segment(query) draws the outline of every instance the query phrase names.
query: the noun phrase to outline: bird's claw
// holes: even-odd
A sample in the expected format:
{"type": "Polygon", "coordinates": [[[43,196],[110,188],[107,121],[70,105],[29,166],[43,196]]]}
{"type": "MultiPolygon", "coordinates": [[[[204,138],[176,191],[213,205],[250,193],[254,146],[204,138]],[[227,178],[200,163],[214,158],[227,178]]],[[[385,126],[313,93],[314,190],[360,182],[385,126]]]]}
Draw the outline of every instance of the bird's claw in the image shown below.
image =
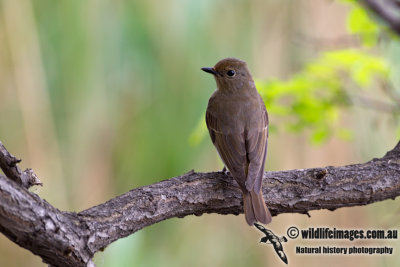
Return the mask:
{"type": "Polygon", "coordinates": [[[222,173],[226,174],[224,175],[229,175],[230,174],[226,167],[224,166],[222,170],[222,173]]]}

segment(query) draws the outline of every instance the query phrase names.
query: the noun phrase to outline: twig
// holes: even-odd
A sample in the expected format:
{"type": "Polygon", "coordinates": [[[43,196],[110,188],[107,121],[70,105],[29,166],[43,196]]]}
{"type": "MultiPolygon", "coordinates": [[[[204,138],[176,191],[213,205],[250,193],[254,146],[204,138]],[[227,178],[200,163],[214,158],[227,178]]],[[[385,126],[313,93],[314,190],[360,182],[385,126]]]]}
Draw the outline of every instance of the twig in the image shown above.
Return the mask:
{"type": "Polygon", "coordinates": [[[382,90],[386,93],[386,95],[393,99],[399,108],[400,108],[400,96],[390,84],[386,81],[381,81],[381,86],[382,90]]]}
{"type": "Polygon", "coordinates": [[[382,19],[390,26],[393,31],[400,35],[400,6],[397,0],[365,0],[361,2],[369,9],[382,19]]]}
{"type": "Polygon", "coordinates": [[[16,158],[8,152],[0,140],[0,167],[8,178],[12,180],[26,188],[29,188],[34,185],[42,185],[41,181],[38,178],[32,169],[26,169],[23,173],[17,165],[21,160],[16,158]]]}
{"type": "Polygon", "coordinates": [[[359,95],[351,94],[349,96],[351,100],[353,105],[358,104],[363,107],[376,110],[382,112],[390,113],[392,114],[396,113],[400,113],[400,106],[393,105],[392,103],[387,102],[367,97],[359,95]]]}

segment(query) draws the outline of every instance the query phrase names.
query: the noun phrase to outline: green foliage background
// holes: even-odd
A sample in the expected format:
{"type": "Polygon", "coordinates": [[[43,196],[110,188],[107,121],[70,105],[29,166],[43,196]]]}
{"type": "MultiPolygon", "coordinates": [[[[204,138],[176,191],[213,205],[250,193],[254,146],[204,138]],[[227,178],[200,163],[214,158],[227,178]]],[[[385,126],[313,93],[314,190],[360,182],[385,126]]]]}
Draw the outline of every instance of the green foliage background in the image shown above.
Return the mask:
{"type": "MultiPolygon", "coordinates": [[[[0,0],[0,139],[12,153],[23,159],[23,167],[32,167],[44,183],[44,187],[36,190],[39,195],[61,210],[79,211],[135,188],[179,175],[190,170],[209,171],[221,168],[221,164],[208,138],[204,123],[204,114],[208,99],[215,87],[215,82],[200,71],[200,67],[212,66],[221,58],[234,56],[247,61],[268,109],[271,123],[270,145],[267,169],[306,168],[303,158],[309,158],[309,164],[317,164],[316,149],[326,156],[326,164],[343,163],[328,154],[351,154],[353,162],[365,161],[390,149],[399,136],[399,64],[400,50],[398,39],[353,1],[335,3],[331,6],[322,1],[177,1],[80,0],[60,1],[43,0],[27,1],[0,0]],[[326,12],[341,15],[330,24],[342,30],[352,42],[327,48],[309,49],[314,40],[306,40],[306,45],[297,44],[310,25],[304,22],[310,13],[326,12]],[[299,138],[293,146],[285,146],[292,138],[299,138]],[[321,148],[314,148],[309,144],[321,144],[321,148]],[[289,162],[290,154],[298,160],[289,162]]],[[[147,228],[113,244],[95,258],[97,266],[274,266],[279,262],[271,248],[257,244],[260,234],[247,227],[242,216],[203,215],[169,220],[147,228]]],[[[395,204],[384,202],[373,206],[351,209],[354,216],[342,210],[334,213],[313,212],[310,220],[300,215],[279,215],[269,227],[283,236],[288,226],[299,225],[333,224],[337,227],[398,227],[398,217],[388,217],[395,204]]],[[[0,266],[42,266],[41,260],[0,236],[0,266]]],[[[367,266],[393,263],[399,260],[398,254],[391,258],[348,258],[344,259],[330,258],[328,262],[347,264],[354,260],[367,266]]],[[[321,262],[319,257],[298,257],[289,243],[286,249],[289,260],[313,266],[321,262]]],[[[317,24],[329,19],[322,17],[317,20],[317,24]]]]}

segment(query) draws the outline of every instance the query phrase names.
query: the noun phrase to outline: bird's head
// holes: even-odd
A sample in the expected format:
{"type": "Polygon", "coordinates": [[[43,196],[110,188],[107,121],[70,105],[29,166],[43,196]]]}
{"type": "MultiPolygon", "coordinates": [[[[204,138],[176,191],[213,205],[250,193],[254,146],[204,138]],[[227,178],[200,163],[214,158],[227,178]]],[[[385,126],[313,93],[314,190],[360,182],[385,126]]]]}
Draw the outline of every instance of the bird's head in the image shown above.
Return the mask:
{"type": "Polygon", "coordinates": [[[246,62],[239,59],[233,58],[226,58],[221,60],[213,67],[205,67],[201,69],[204,71],[213,74],[216,80],[218,89],[223,90],[231,91],[242,90],[250,87],[253,88],[254,86],[254,82],[248,69],[246,62]]]}

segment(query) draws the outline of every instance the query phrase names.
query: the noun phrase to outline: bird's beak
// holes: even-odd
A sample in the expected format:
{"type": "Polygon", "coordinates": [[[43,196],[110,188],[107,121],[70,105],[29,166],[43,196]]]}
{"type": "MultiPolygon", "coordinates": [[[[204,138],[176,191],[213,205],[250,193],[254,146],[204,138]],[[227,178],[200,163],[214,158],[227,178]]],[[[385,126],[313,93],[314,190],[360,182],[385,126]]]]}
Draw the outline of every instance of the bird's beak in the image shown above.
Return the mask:
{"type": "Polygon", "coordinates": [[[208,73],[210,73],[214,75],[215,75],[219,74],[215,71],[215,69],[211,67],[204,67],[200,69],[208,73]]]}

